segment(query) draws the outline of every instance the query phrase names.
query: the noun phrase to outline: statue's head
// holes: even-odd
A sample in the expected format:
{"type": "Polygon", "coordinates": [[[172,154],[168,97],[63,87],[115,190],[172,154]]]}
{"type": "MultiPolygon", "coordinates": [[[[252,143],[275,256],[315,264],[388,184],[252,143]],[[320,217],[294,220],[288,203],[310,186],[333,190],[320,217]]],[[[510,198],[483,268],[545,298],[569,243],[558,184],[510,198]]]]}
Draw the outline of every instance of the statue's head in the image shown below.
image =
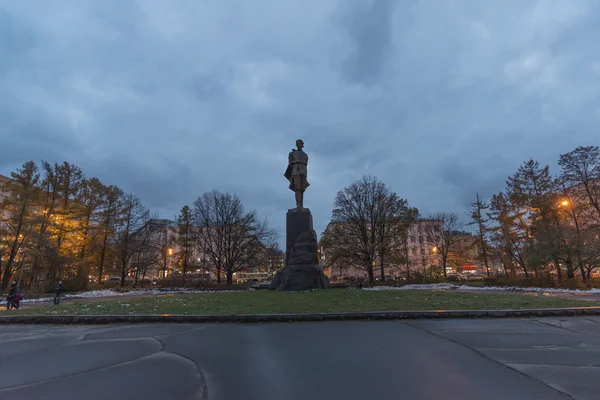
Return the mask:
{"type": "Polygon", "coordinates": [[[297,145],[298,149],[302,149],[304,145],[304,142],[300,139],[299,138],[296,142],[296,147],[297,145]]]}

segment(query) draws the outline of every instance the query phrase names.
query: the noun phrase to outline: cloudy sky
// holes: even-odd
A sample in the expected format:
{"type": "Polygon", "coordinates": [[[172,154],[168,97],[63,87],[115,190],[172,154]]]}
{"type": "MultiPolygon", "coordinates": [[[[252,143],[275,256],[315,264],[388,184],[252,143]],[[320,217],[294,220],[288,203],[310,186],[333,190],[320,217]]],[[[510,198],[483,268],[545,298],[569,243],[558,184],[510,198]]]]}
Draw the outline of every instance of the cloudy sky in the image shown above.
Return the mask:
{"type": "Polygon", "coordinates": [[[284,233],[286,210],[295,204],[283,174],[295,139],[303,138],[309,158],[309,187],[304,204],[312,210],[318,234],[327,226],[335,193],[364,174],[376,175],[423,212],[454,211],[464,215],[465,204],[478,192],[486,196],[502,189],[504,180],[528,157],[555,166],[558,155],[579,145],[598,144],[600,133],[600,3],[593,0],[416,1],[412,0],[184,0],[22,1],[0,0],[0,173],[6,175],[27,160],[68,161],[82,167],[85,173],[138,194],[154,211],[171,218],[206,190],[232,191],[284,233]]]}

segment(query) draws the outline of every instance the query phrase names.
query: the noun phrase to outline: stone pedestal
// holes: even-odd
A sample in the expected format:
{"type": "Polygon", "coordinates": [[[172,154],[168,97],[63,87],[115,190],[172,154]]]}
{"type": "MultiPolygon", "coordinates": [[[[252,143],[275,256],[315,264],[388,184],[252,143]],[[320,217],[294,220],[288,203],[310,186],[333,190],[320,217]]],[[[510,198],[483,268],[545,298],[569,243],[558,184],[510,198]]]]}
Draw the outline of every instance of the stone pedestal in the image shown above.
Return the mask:
{"type": "Polygon", "coordinates": [[[285,265],[287,266],[290,255],[290,251],[301,234],[313,231],[313,222],[312,215],[309,209],[305,208],[306,209],[294,209],[288,210],[286,218],[286,250],[285,265]]]}
{"type": "Polygon", "coordinates": [[[329,283],[328,279],[324,274],[322,268],[319,264],[318,255],[317,251],[318,247],[317,237],[315,231],[311,231],[301,233],[294,243],[287,256],[287,264],[285,268],[277,273],[270,285],[270,289],[274,290],[289,291],[303,291],[327,288],[329,283]]]}

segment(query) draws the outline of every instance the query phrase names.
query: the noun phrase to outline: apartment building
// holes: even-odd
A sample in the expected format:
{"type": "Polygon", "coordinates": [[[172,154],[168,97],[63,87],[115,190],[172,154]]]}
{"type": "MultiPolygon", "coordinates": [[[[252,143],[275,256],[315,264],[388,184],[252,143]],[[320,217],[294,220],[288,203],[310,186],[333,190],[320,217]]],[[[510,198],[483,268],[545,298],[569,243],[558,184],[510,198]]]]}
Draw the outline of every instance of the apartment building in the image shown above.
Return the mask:
{"type": "MultiPolygon", "coordinates": [[[[411,273],[426,273],[429,268],[433,266],[441,266],[441,259],[437,247],[431,243],[431,237],[435,238],[436,232],[442,232],[442,221],[438,220],[424,219],[418,219],[409,229],[406,236],[406,243],[398,243],[397,254],[401,254],[404,248],[408,262],[399,262],[390,256],[390,261],[384,260],[384,274],[393,277],[406,276],[407,270],[411,273]]],[[[356,278],[367,278],[366,271],[351,265],[345,265],[330,266],[327,262],[327,249],[322,249],[322,259],[324,264],[330,268],[327,271],[330,277],[337,278],[341,277],[356,278]]],[[[380,274],[380,263],[377,258],[374,263],[375,275],[377,278],[380,274]]],[[[333,227],[333,223],[330,223],[325,230],[325,236],[333,227]]]]}

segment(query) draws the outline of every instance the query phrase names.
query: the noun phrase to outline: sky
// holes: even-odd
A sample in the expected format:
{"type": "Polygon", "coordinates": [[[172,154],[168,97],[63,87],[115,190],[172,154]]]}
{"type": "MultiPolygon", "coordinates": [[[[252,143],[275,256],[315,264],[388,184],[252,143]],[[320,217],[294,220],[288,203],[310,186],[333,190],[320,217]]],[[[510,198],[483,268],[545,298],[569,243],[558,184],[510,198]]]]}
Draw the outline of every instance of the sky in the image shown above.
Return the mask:
{"type": "Polygon", "coordinates": [[[296,205],[284,175],[288,154],[299,137],[304,141],[309,160],[305,206],[311,210],[318,235],[330,220],[335,193],[365,175],[377,176],[422,213],[456,212],[466,221],[465,208],[478,192],[485,198],[503,189],[504,181],[529,157],[555,168],[558,156],[582,145],[599,145],[600,131],[600,2],[551,0],[435,0],[187,0],[86,0],[22,1],[0,0],[0,174],[7,175],[27,160],[74,163],[91,175],[138,195],[150,209],[166,218],[174,218],[183,205],[214,189],[239,195],[247,209],[254,209],[284,235],[286,211],[296,205]]]}

